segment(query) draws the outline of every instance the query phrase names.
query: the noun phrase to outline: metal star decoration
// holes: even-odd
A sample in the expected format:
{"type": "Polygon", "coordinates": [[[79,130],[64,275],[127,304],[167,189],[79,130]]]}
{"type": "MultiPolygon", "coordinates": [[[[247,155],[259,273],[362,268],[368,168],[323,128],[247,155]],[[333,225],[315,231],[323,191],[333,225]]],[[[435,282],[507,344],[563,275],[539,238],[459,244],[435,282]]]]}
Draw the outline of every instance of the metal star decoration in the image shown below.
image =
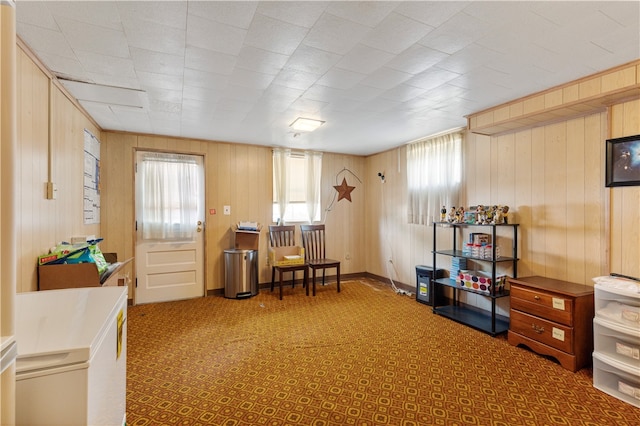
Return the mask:
{"type": "Polygon", "coordinates": [[[338,191],[338,201],[339,201],[344,198],[351,202],[352,202],[351,197],[351,193],[355,188],[355,186],[349,186],[346,181],[346,178],[343,178],[343,180],[341,184],[333,187],[338,191]]]}

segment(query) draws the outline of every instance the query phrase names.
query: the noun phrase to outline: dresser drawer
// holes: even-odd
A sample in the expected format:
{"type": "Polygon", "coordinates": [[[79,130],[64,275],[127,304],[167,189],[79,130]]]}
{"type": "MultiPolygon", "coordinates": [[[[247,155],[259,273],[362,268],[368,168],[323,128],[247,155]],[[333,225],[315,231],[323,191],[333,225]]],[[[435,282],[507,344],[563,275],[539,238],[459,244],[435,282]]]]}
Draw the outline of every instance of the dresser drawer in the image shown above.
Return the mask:
{"type": "Polygon", "coordinates": [[[551,293],[523,287],[512,283],[511,288],[511,309],[515,309],[523,312],[542,317],[549,320],[569,326],[573,326],[573,299],[551,293]]]}
{"type": "Polygon", "coordinates": [[[514,332],[569,354],[573,354],[574,348],[573,342],[574,338],[573,332],[573,328],[569,327],[518,311],[512,308],[510,312],[510,330],[514,332]]]}

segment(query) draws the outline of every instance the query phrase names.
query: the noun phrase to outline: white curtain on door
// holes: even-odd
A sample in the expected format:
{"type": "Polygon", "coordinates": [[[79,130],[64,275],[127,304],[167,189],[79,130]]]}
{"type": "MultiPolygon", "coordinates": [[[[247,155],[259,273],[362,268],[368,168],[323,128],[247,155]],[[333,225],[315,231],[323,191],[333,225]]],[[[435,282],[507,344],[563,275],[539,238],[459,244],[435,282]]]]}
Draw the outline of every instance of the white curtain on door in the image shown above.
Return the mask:
{"type": "Polygon", "coordinates": [[[458,207],[460,189],[462,178],[462,132],[454,132],[407,145],[407,173],[408,195],[408,223],[417,224],[428,224],[432,221],[438,220],[440,210],[443,205],[449,208],[453,206],[458,207]]]}
{"type": "Polygon", "coordinates": [[[199,192],[198,165],[192,156],[176,154],[160,153],[145,153],[142,162],[138,164],[142,187],[142,210],[141,214],[142,222],[137,225],[142,227],[142,238],[146,240],[159,239],[168,240],[189,240],[193,239],[198,218],[198,196],[199,192]]]}

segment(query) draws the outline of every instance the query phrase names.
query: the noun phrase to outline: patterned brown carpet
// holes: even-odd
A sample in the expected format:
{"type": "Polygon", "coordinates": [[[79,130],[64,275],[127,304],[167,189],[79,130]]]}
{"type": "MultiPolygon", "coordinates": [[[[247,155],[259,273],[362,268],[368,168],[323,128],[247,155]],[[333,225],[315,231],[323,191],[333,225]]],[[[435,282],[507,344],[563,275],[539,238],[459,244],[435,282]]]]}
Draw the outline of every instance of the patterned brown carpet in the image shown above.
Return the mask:
{"type": "Polygon", "coordinates": [[[305,296],[302,286],[286,287],[282,302],[277,291],[261,290],[259,295],[242,301],[215,297],[129,307],[128,322],[127,425],[136,425],[492,425],[640,425],[640,410],[593,388],[590,368],[573,373],[527,350],[510,346],[504,336],[492,337],[431,313],[430,307],[396,294],[387,286],[370,279],[345,281],[339,294],[333,284],[318,288],[317,297],[305,296]]]}

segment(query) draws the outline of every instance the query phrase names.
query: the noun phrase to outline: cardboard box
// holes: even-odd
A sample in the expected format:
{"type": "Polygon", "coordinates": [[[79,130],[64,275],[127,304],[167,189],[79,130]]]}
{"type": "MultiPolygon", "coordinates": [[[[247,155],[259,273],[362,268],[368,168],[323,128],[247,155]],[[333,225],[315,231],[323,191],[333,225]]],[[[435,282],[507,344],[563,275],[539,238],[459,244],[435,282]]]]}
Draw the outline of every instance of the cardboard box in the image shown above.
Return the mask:
{"type": "Polygon", "coordinates": [[[118,285],[119,271],[128,263],[133,259],[131,258],[110,268],[110,274],[106,280],[102,283],[97,267],[95,263],[62,264],[48,265],[38,265],[38,290],[47,290],[86,287],[114,286],[118,285]]]}
{"type": "Polygon", "coordinates": [[[285,246],[281,247],[270,247],[268,252],[269,260],[269,264],[272,266],[284,266],[301,265],[305,263],[305,259],[304,248],[297,246],[285,246]]]}
{"type": "Polygon", "coordinates": [[[234,248],[240,250],[259,250],[259,237],[260,231],[252,231],[238,230],[234,230],[234,248]]]}

